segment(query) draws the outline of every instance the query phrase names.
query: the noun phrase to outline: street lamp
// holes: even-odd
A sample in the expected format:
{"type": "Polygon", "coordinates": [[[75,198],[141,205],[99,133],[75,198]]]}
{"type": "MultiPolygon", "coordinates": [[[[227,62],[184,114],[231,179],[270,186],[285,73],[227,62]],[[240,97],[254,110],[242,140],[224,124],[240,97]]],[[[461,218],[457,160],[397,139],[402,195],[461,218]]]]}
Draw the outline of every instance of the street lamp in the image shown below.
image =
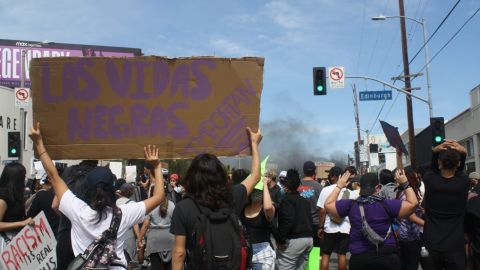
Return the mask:
{"type": "Polygon", "coordinates": [[[421,25],[422,26],[424,43],[425,52],[426,72],[427,87],[428,93],[428,97],[429,115],[431,119],[433,116],[432,93],[431,90],[431,85],[429,71],[429,58],[427,41],[426,22],[424,18],[420,21],[416,19],[405,16],[392,16],[378,15],[380,16],[372,17],[371,20],[378,21],[382,21],[391,18],[404,18],[415,22],[421,25]]]}

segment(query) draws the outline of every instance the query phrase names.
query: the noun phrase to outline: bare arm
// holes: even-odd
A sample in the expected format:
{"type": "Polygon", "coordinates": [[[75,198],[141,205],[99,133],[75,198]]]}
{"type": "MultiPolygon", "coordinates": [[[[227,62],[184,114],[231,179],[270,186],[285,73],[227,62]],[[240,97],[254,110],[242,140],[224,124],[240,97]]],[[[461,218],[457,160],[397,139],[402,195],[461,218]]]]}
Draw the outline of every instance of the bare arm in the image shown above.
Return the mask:
{"type": "Polygon", "coordinates": [[[351,172],[347,171],[342,175],[341,176],[332,192],[327,199],[325,203],[325,209],[328,214],[336,218],[340,218],[336,208],[336,202],[341,190],[346,187],[349,181],[350,173],[351,172]]]}
{"type": "Polygon", "coordinates": [[[409,220],[414,223],[418,225],[423,227],[425,223],[425,222],[422,218],[418,217],[415,213],[411,215],[410,214],[409,220]]]}
{"type": "Polygon", "coordinates": [[[184,269],[184,265],[186,256],[186,236],[178,235],[176,235],[175,238],[173,251],[172,258],[172,270],[180,270],[184,269]]]}
{"type": "Polygon", "coordinates": [[[319,230],[317,231],[317,235],[319,238],[323,238],[324,226],[325,221],[326,217],[327,214],[325,209],[320,207],[318,207],[319,211],[319,230]]]}
{"type": "Polygon", "coordinates": [[[135,235],[137,238],[137,239],[141,239],[140,236],[140,228],[138,224],[135,224],[133,227],[133,231],[135,235]]]}
{"type": "Polygon", "coordinates": [[[404,169],[402,155],[403,154],[401,149],[399,148],[401,147],[397,147],[396,150],[397,169],[402,169],[402,170],[404,169]]]}
{"type": "Polygon", "coordinates": [[[0,232],[4,232],[13,230],[21,228],[27,225],[33,225],[33,220],[32,218],[28,218],[22,221],[12,222],[3,222],[3,220],[5,213],[7,209],[7,205],[5,201],[1,199],[0,200],[0,232]]]}
{"type": "Polygon", "coordinates": [[[144,201],[146,209],[146,213],[150,213],[154,209],[163,201],[165,196],[164,191],[164,181],[162,171],[161,163],[158,159],[158,148],[155,146],[149,145],[146,147],[144,147],[145,160],[150,163],[151,163],[154,168],[154,183],[155,185],[153,195],[149,198],[144,201]]]}
{"type": "Polygon", "coordinates": [[[55,195],[52,201],[52,205],[51,206],[54,211],[58,214],[62,214],[61,213],[59,209],[59,205],[60,203],[57,197],[55,195]]]}
{"type": "Polygon", "coordinates": [[[150,219],[147,215],[147,217],[144,221],[141,229],[140,230],[139,236],[140,235],[138,238],[140,240],[144,237],[146,233],[149,228],[150,224],[150,219]]]}
{"type": "Polygon", "coordinates": [[[68,189],[67,185],[65,183],[58,173],[58,172],[52,160],[49,156],[44,145],[42,136],[40,130],[40,123],[37,123],[36,127],[32,127],[29,136],[32,140],[44,168],[48,176],[54,190],[55,194],[59,201],[60,201],[63,195],[68,189]]]}
{"type": "Polygon", "coordinates": [[[275,214],[275,208],[271,199],[270,193],[268,187],[268,178],[266,177],[262,177],[263,185],[263,208],[266,219],[270,222],[273,218],[275,214]]]}
{"type": "MultiPolygon", "coordinates": [[[[400,218],[408,218],[415,210],[418,205],[418,201],[412,187],[408,186],[405,191],[406,197],[406,199],[402,202],[400,210],[398,216],[400,218]]],[[[408,182],[408,180],[403,170],[397,170],[396,173],[395,177],[397,182],[400,186],[408,182]]]]}
{"type": "Polygon", "coordinates": [[[245,180],[240,183],[245,186],[247,191],[247,197],[251,193],[258,182],[260,178],[260,160],[258,146],[262,138],[261,132],[259,128],[255,134],[248,126],[247,131],[249,136],[252,155],[251,173],[245,180]]]}

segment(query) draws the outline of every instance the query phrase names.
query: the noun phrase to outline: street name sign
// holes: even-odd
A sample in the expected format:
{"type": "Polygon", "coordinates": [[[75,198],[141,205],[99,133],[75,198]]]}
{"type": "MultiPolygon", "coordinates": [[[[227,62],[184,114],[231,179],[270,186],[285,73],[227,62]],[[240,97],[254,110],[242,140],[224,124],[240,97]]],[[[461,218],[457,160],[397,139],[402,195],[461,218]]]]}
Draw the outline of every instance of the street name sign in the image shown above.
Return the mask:
{"type": "Polygon", "coordinates": [[[390,90],[386,90],[388,91],[365,91],[359,92],[359,100],[362,101],[370,101],[387,100],[391,100],[392,98],[392,91],[390,90]]]}

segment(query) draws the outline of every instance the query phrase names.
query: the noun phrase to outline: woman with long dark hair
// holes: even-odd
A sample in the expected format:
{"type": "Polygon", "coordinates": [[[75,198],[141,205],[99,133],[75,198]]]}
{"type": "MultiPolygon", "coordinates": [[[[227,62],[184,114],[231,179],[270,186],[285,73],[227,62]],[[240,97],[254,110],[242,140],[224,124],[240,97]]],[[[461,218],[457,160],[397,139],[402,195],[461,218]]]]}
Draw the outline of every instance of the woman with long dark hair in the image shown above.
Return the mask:
{"type": "Polygon", "coordinates": [[[25,181],[26,171],[25,167],[19,163],[10,163],[5,166],[0,178],[0,250],[3,250],[7,244],[24,226],[33,224],[33,218],[26,218],[24,198],[25,181]]]}
{"type": "MultiPolygon", "coordinates": [[[[415,211],[408,218],[398,219],[397,237],[399,246],[399,256],[402,270],[417,270],[421,257],[421,249],[422,245],[420,233],[425,221],[421,218],[422,212],[420,204],[415,211]]],[[[421,196],[420,195],[419,186],[420,182],[416,172],[409,167],[404,170],[405,177],[407,178],[409,184],[412,188],[418,201],[420,201],[421,196]]],[[[395,198],[403,201],[406,200],[406,193],[402,186],[398,186],[395,198]]],[[[403,169],[402,156],[401,150],[397,149],[397,170],[403,169]]]]}
{"type": "Polygon", "coordinates": [[[140,234],[140,239],[146,238],[146,244],[145,255],[150,258],[151,268],[161,270],[171,270],[172,248],[174,241],[174,237],[170,232],[171,221],[175,207],[173,201],[166,199],[147,216],[143,224],[140,234]]]}
{"type": "Polygon", "coordinates": [[[269,179],[267,175],[262,177],[263,185],[263,190],[256,189],[250,194],[248,202],[242,214],[241,219],[246,228],[249,238],[251,242],[253,251],[252,266],[252,270],[272,269],[274,268],[275,252],[271,247],[270,242],[270,223],[273,219],[275,215],[275,208],[272,201],[268,186],[269,179]]]}
{"type": "Polygon", "coordinates": [[[127,267],[124,252],[123,254],[126,233],[130,231],[133,225],[140,223],[144,220],[146,212],[148,213],[161,203],[164,198],[163,179],[161,171],[161,164],[158,159],[158,149],[154,146],[149,146],[144,148],[145,159],[154,166],[154,177],[156,186],[161,188],[156,188],[152,197],[141,202],[135,203],[125,204],[117,208],[114,186],[114,175],[107,167],[96,167],[88,173],[86,181],[88,190],[85,202],[74,195],[60,176],[45,148],[40,131],[40,125],[38,122],[36,127],[32,127],[30,137],[34,141],[35,148],[53,186],[56,196],[60,202],[59,209],[72,222],[71,236],[71,240],[74,256],[82,255],[89,245],[105,231],[109,228],[115,212],[121,211],[121,220],[118,228],[116,245],[115,249],[116,259],[109,265],[109,269],[124,269],[127,267]]]}
{"type": "Polygon", "coordinates": [[[187,252],[190,256],[195,245],[192,235],[195,229],[197,218],[205,212],[215,212],[221,209],[229,209],[239,217],[245,205],[248,196],[253,190],[260,178],[260,162],[258,149],[258,145],[261,140],[262,136],[259,129],[256,133],[247,127],[249,137],[252,156],[251,174],[240,184],[232,186],[228,179],[228,175],[223,165],[216,156],[209,154],[200,154],[194,158],[185,176],[184,186],[186,194],[183,200],[176,205],[172,218],[171,233],[175,235],[174,248],[172,262],[173,269],[184,269],[186,261],[186,268],[189,269],[196,266],[194,261],[199,258],[187,257],[187,252]]]}

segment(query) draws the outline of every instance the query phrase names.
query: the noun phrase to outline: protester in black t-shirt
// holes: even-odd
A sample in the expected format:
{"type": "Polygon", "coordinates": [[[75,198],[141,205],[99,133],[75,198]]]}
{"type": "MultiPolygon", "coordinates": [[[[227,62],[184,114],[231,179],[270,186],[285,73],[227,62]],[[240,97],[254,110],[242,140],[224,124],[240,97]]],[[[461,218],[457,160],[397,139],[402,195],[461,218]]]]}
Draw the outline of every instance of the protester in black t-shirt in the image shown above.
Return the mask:
{"type": "Polygon", "coordinates": [[[298,171],[294,169],[287,170],[287,176],[284,182],[284,186],[286,194],[281,203],[279,208],[278,219],[278,227],[277,246],[278,244],[276,267],[279,269],[303,269],[308,259],[308,256],[313,246],[313,224],[310,204],[307,199],[303,198],[297,190],[301,182],[298,171]]]}
{"type": "Polygon", "coordinates": [[[43,178],[39,180],[42,187],[42,189],[37,192],[34,196],[31,207],[27,210],[27,216],[33,218],[41,212],[43,211],[46,217],[55,236],[57,235],[58,231],[59,221],[60,217],[58,213],[53,210],[52,205],[53,200],[55,196],[55,194],[53,190],[46,174],[45,174],[43,178]]]}
{"type": "Polygon", "coordinates": [[[467,202],[467,206],[465,222],[465,231],[468,235],[470,240],[469,246],[470,252],[470,256],[469,261],[473,262],[473,267],[470,269],[480,270],[480,196],[476,195],[471,197],[467,202]]]}
{"type": "MultiPolygon", "coordinates": [[[[184,184],[186,196],[192,199],[185,199],[179,202],[176,206],[173,214],[170,232],[175,235],[175,238],[172,261],[172,269],[183,269],[185,265],[187,250],[193,250],[192,235],[197,217],[200,213],[196,204],[214,211],[224,208],[230,208],[239,216],[244,208],[248,195],[252,192],[260,177],[260,161],[258,149],[258,145],[262,138],[260,130],[255,133],[249,128],[247,128],[250,140],[250,144],[252,155],[252,163],[251,174],[238,185],[233,185],[233,187],[229,184],[228,175],[222,163],[214,155],[208,154],[201,154],[194,158],[186,174],[184,184]]],[[[187,269],[190,262],[186,261],[187,269]]]]}
{"type": "Polygon", "coordinates": [[[429,252],[434,264],[434,269],[465,269],[465,251],[464,228],[464,221],[469,183],[468,177],[463,171],[465,163],[466,152],[464,147],[452,140],[445,140],[445,142],[433,149],[431,170],[424,175],[425,191],[425,219],[424,236],[425,244],[429,252]]]}
{"type": "Polygon", "coordinates": [[[246,228],[250,241],[252,245],[253,253],[252,263],[253,269],[271,269],[274,265],[275,253],[270,244],[270,223],[273,219],[275,215],[275,208],[272,201],[268,187],[269,178],[265,176],[262,177],[263,185],[263,190],[256,189],[250,194],[248,202],[243,211],[241,218],[242,222],[246,228]]]}

